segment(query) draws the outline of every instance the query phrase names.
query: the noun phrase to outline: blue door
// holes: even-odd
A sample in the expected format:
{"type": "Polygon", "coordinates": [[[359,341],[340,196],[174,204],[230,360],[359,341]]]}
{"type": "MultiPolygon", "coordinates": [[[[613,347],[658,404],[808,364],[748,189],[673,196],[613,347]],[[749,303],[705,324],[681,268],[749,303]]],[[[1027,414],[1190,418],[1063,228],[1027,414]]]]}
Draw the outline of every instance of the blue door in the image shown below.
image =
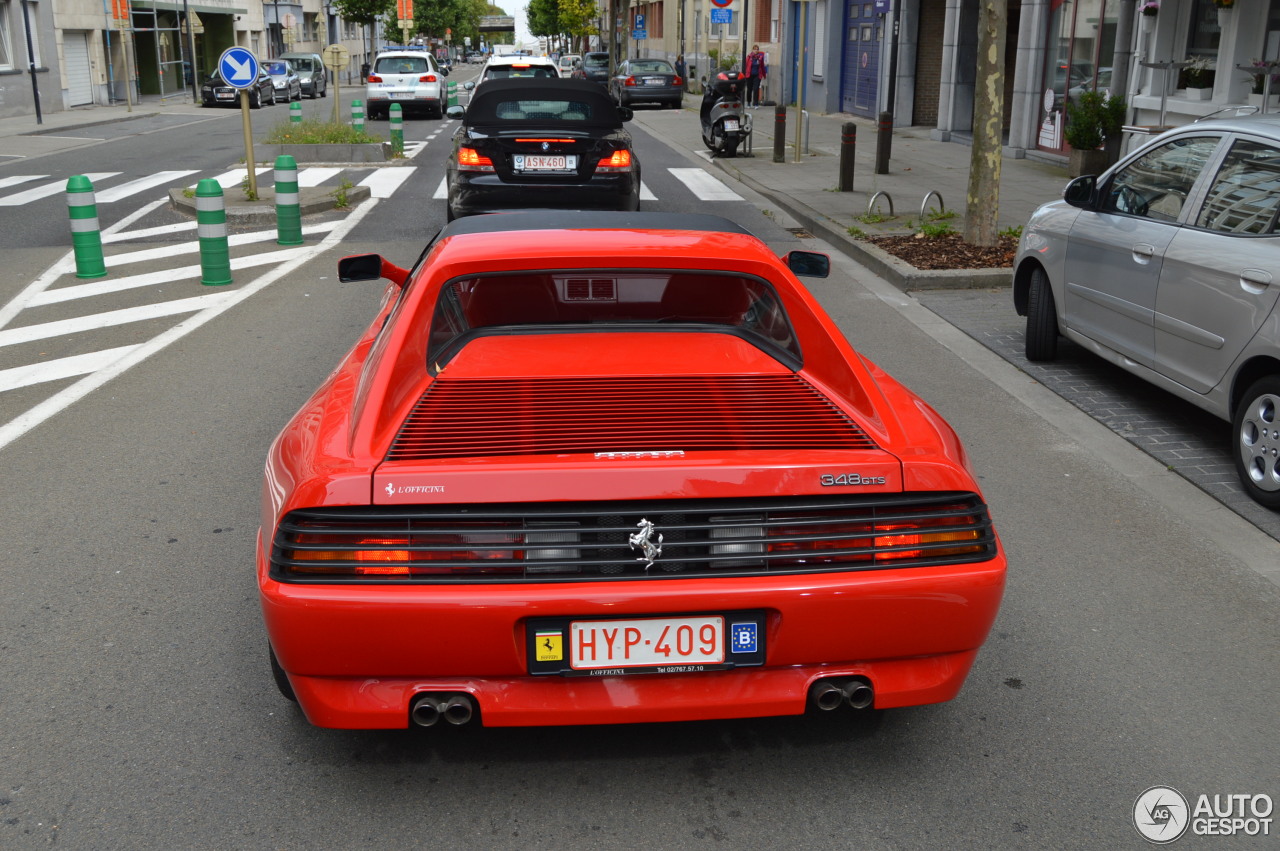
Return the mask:
{"type": "Polygon", "coordinates": [[[876,13],[874,0],[846,0],[845,15],[844,48],[842,52],[841,89],[842,111],[870,118],[877,116],[880,48],[883,41],[884,17],[876,13]]]}

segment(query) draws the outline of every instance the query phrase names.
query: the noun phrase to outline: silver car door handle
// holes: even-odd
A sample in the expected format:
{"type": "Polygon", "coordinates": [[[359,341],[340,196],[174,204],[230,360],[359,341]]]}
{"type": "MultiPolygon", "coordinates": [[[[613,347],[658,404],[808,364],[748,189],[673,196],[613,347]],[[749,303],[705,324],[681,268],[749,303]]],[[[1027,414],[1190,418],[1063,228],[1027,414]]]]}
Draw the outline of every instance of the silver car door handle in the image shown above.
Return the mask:
{"type": "Polygon", "coordinates": [[[1272,282],[1272,276],[1268,271],[1257,269],[1245,269],[1240,274],[1240,281],[1242,289],[1251,294],[1256,295],[1262,294],[1272,282]]]}
{"type": "Polygon", "coordinates": [[[1132,253],[1139,262],[1145,262],[1150,260],[1155,256],[1156,250],[1153,245],[1142,243],[1132,246],[1132,253]]]}

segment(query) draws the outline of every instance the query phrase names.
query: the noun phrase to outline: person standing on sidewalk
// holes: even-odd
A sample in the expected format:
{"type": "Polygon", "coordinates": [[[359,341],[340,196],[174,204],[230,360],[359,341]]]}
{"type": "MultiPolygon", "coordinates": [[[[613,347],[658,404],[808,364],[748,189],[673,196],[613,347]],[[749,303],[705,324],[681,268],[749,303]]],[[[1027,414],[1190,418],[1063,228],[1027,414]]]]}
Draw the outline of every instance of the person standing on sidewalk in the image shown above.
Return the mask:
{"type": "Polygon", "coordinates": [[[688,79],[687,66],[683,54],[679,54],[676,59],[674,64],[675,72],[681,79],[684,90],[688,91],[688,79]]]}
{"type": "Polygon", "coordinates": [[[748,55],[745,68],[747,79],[747,104],[752,108],[758,107],[760,103],[761,93],[767,73],[767,56],[755,44],[752,48],[752,52],[748,55]]]}

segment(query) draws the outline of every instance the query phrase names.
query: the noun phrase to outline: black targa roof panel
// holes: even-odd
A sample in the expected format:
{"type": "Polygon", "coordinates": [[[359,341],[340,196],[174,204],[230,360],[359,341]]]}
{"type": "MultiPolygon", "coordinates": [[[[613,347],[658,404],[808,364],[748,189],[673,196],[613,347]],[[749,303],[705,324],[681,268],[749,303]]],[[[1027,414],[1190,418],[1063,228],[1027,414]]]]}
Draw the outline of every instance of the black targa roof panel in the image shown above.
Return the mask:
{"type": "Polygon", "coordinates": [[[597,83],[577,79],[511,78],[487,80],[476,89],[466,109],[464,122],[469,125],[513,122],[570,127],[584,127],[621,128],[622,120],[617,107],[597,83]],[[540,110],[536,108],[538,101],[575,105],[575,109],[540,110]],[[520,108],[520,104],[530,105],[527,109],[520,108]],[[559,112],[567,117],[556,117],[559,112]]]}

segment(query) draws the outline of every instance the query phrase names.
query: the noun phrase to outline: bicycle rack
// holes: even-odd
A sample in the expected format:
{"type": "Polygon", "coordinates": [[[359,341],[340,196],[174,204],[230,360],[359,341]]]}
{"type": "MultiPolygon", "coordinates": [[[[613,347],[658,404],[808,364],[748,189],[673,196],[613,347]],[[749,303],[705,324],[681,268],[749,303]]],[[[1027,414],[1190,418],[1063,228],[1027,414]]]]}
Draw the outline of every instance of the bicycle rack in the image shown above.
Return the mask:
{"type": "Polygon", "coordinates": [[[936,196],[940,203],[941,212],[946,212],[945,202],[939,192],[931,190],[923,197],[920,212],[920,220],[923,224],[926,214],[928,201],[931,197],[936,196]]]}
{"type": "Polygon", "coordinates": [[[882,196],[888,201],[890,213],[890,217],[896,216],[891,196],[886,191],[877,191],[871,198],[869,202],[866,215],[871,216],[874,212],[876,201],[882,196]]]}

